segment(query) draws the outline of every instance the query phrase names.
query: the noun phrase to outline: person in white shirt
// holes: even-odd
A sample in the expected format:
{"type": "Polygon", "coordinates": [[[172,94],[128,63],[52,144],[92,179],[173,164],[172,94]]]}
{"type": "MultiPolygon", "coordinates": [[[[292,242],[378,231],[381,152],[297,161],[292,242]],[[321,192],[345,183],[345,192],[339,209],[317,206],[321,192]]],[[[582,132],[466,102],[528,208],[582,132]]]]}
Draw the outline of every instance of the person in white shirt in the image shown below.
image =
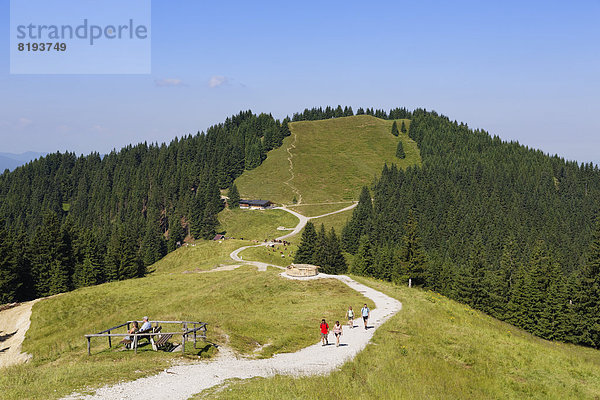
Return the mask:
{"type": "Polygon", "coordinates": [[[149,331],[151,328],[151,324],[149,321],[147,316],[144,316],[143,319],[143,323],[140,329],[140,331],[145,332],[145,331],[149,331]]]}
{"type": "Polygon", "coordinates": [[[361,310],[361,314],[364,322],[364,327],[366,331],[368,329],[367,324],[367,322],[370,316],[370,310],[367,306],[367,304],[364,304],[364,306],[361,310]]]}

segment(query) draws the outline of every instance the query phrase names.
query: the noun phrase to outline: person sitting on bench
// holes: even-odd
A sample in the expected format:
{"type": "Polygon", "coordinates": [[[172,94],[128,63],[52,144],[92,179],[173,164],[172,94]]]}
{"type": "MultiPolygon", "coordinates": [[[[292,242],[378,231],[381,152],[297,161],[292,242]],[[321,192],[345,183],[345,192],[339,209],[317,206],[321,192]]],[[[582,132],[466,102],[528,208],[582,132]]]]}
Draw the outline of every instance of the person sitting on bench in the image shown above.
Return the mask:
{"type": "Polygon", "coordinates": [[[143,323],[141,329],[140,327],[140,332],[147,332],[151,330],[151,324],[149,321],[147,316],[146,316],[144,317],[143,318],[143,323]]]}
{"type": "MultiPolygon", "coordinates": [[[[133,334],[137,333],[139,329],[139,325],[137,321],[133,321],[133,326],[129,329],[127,333],[129,334],[133,334]]],[[[130,343],[132,343],[133,339],[131,336],[127,336],[120,342],[125,345],[126,348],[128,348],[130,343]]]]}

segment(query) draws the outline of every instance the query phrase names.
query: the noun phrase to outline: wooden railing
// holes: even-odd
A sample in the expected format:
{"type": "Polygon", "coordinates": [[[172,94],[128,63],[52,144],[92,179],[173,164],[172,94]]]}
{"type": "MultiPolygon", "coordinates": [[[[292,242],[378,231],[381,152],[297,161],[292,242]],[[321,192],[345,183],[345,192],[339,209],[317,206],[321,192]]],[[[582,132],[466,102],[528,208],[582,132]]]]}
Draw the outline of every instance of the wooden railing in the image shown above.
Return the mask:
{"type": "Polygon", "coordinates": [[[124,323],[93,334],[88,334],[84,335],[87,341],[87,349],[88,355],[91,355],[91,339],[97,337],[103,337],[108,338],[109,349],[112,347],[112,343],[111,338],[116,337],[132,337],[134,352],[137,353],[137,344],[140,338],[148,337],[148,338],[159,335],[182,335],[182,354],[185,354],[185,346],[188,336],[192,335],[195,349],[199,338],[206,342],[207,323],[195,321],[148,321],[156,326],[164,324],[179,324],[183,327],[181,331],[171,332],[157,332],[131,333],[112,333],[110,332],[126,326],[128,332],[133,321],[128,321],[124,323]]]}

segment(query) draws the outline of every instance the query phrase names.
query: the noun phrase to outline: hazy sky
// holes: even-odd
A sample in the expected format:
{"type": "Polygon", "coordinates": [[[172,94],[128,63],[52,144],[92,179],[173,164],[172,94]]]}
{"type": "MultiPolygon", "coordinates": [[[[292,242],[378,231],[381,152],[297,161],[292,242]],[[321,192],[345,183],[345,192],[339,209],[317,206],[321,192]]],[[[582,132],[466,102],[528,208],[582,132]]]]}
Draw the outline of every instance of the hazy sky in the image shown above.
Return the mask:
{"type": "MultiPolygon", "coordinates": [[[[197,132],[243,109],[271,113],[278,118],[310,107],[336,104],[390,109],[399,106],[428,108],[506,138],[571,159],[600,161],[600,1],[506,1],[498,2],[304,1],[293,4],[280,1],[152,1],[152,75],[9,75],[9,40],[0,40],[0,152],[73,150],[78,153],[102,152],[140,141],[170,141],[173,137],[197,132]]],[[[0,34],[9,36],[9,0],[0,0],[0,34]]]]}

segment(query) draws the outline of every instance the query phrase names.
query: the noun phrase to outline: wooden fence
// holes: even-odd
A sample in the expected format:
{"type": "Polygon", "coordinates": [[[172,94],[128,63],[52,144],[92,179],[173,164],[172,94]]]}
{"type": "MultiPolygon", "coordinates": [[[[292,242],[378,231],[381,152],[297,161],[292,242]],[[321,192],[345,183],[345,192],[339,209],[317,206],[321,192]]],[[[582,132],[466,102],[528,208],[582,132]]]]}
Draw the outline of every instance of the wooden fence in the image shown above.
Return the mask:
{"type": "Polygon", "coordinates": [[[206,342],[207,323],[195,321],[149,321],[151,324],[154,323],[156,327],[163,324],[177,324],[182,326],[182,330],[173,332],[156,332],[134,333],[132,334],[128,333],[131,325],[134,321],[128,321],[124,323],[94,334],[86,334],[85,337],[87,341],[87,349],[88,355],[91,355],[91,339],[98,337],[108,339],[109,348],[113,347],[111,338],[116,337],[120,338],[129,337],[133,338],[133,344],[134,352],[137,353],[137,344],[140,339],[146,337],[148,338],[160,335],[182,336],[182,354],[185,354],[185,345],[190,335],[193,337],[194,347],[196,349],[197,340],[200,338],[206,342]],[[112,333],[110,332],[125,327],[127,332],[123,333],[112,333]]]}

